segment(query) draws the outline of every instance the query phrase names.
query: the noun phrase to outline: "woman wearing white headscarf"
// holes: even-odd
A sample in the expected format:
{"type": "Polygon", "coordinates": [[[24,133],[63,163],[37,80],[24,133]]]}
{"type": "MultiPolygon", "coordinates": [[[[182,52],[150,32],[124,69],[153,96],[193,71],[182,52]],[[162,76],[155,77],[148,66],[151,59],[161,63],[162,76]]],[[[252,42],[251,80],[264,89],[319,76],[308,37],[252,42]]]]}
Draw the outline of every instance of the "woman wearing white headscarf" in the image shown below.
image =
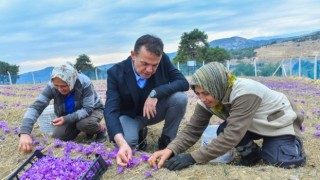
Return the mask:
{"type": "Polygon", "coordinates": [[[99,122],[102,120],[103,116],[104,107],[94,88],[90,79],[86,76],[80,73],[79,74],[72,64],[67,62],[57,66],[53,69],[50,80],[35,102],[30,106],[24,116],[20,130],[20,134],[19,149],[24,152],[31,152],[33,143],[30,135],[34,124],[43,111],[49,104],[52,98],[54,101],[54,111],[57,117],[56,119],[52,120],[52,123],[55,127],[52,137],[67,141],[73,139],[82,131],[84,132],[89,136],[96,134],[96,142],[104,142],[106,139],[106,132],[105,127],[99,122]]]}
{"type": "Polygon", "coordinates": [[[237,78],[228,71],[221,63],[214,62],[206,65],[197,70],[192,77],[191,87],[199,98],[193,114],[189,122],[181,133],[168,145],[166,149],[154,153],[149,160],[150,165],[160,168],[164,165],[164,167],[170,170],[179,170],[187,167],[195,163],[205,163],[220,156],[235,147],[241,157],[237,165],[251,166],[257,163],[262,159],[263,163],[286,168],[291,168],[298,167],[304,164],[306,160],[300,136],[300,127],[303,121],[303,116],[298,113],[294,104],[282,93],[270,89],[264,85],[256,81],[242,78],[237,78]],[[190,153],[180,154],[189,148],[197,142],[208,125],[213,114],[225,121],[219,127],[217,131],[217,138],[213,139],[208,146],[202,146],[197,150],[190,153]],[[263,139],[262,148],[253,141],[258,139],[263,139]]]}

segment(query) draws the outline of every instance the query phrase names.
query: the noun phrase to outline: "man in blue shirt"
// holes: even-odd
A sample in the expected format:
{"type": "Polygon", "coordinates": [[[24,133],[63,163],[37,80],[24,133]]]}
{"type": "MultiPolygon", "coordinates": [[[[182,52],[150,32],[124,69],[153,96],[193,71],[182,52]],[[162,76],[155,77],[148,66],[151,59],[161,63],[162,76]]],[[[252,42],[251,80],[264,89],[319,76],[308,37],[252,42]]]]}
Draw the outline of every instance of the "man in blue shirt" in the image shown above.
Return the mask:
{"type": "Polygon", "coordinates": [[[132,148],[138,147],[140,150],[144,150],[146,146],[145,136],[146,134],[146,127],[160,122],[164,120],[164,126],[158,142],[158,149],[164,149],[176,136],[178,128],[186,110],[187,101],[187,97],[183,91],[189,90],[189,84],[185,77],[175,68],[168,57],[163,51],[163,43],[161,39],[152,35],[142,35],[136,42],[130,57],[114,66],[108,70],[107,88],[107,100],[105,106],[105,118],[110,139],[115,142],[119,149],[117,156],[117,161],[118,165],[124,166],[128,163],[132,156],[132,148]]]}

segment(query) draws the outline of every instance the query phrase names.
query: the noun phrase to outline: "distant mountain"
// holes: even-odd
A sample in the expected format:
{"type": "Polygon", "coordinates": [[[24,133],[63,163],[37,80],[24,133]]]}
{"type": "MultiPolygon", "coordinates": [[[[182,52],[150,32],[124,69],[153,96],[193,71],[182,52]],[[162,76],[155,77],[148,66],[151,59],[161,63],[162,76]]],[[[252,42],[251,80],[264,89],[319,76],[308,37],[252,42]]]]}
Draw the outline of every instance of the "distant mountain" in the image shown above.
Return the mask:
{"type": "Polygon", "coordinates": [[[174,58],[177,54],[177,52],[174,52],[170,53],[166,53],[170,59],[172,62],[174,58]]]}
{"type": "MultiPolygon", "coordinates": [[[[249,39],[237,36],[233,37],[220,39],[209,42],[210,47],[219,47],[227,50],[236,49],[240,49],[252,47],[257,51],[257,58],[259,55],[265,58],[270,58],[266,55],[271,52],[274,54],[277,51],[292,52],[289,50],[282,50],[281,48],[288,46],[294,46],[299,47],[305,52],[308,50],[311,51],[318,51],[316,41],[320,41],[320,31],[316,31],[318,32],[313,32],[308,34],[300,35],[296,34],[292,36],[287,37],[288,35],[273,36],[268,38],[264,37],[249,39]],[[289,45],[293,43],[299,43],[297,44],[289,45]],[[311,44],[309,45],[303,45],[305,44],[311,44]],[[304,49],[300,47],[305,47],[304,49]],[[275,48],[271,47],[275,46],[275,48]],[[310,41],[310,43],[307,42],[310,41]]],[[[47,68],[37,71],[21,74],[19,79],[17,79],[17,84],[33,83],[33,78],[36,83],[46,82],[50,80],[51,70],[52,72],[53,67],[47,67],[47,68]]],[[[96,66],[101,70],[106,71],[115,64],[104,64],[106,65],[96,66]]],[[[177,52],[167,53],[171,61],[177,54],[177,52]]],[[[300,55],[302,52],[297,51],[300,55]]],[[[310,52],[305,55],[314,53],[310,52]]],[[[283,58],[282,56],[278,58],[283,58]]],[[[104,77],[107,75],[105,73],[104,77]]]]}
{"type": "Polygon", "coordinates": [[[240,37],[234,36],[236,37],[225,38],[212,41],[209,43],[210,47],[219,47],[228,50],[234,49],[253,48],[258,48],[264,46],[290,41],[299,42],[308,40],[312,40],[319,39],[320,37],[320,31],[316,31],[318,32],[313,32],[308,34],[298,35],[294,36],[286,37],[286,35],[276,36],[272,36],[274,37],[269,39],[263,38],[258,38],[248,39],[240,37]]]}
{"type": "Polygon", "coordinates": [[[303,32],[298,32],[286,34],[271,36],[266,36],[251,38],[253,40],[267,40],[274,39],[283,38],[287,38],[298,37],[303,36],[307,34],[309,34],[314,32],[316,31],[301,31],[303,32]]]}
{"type": "Polygon", "coordinates": [[[47,68],[40,70],[26,73],[20,74],[18,79],[17,80],[16,84],[32,84],[33,82],[37,83],[41,83],[46,82],[50,80],[51,73],[53,69],[53,67],[47,67],[47,68]]]}
{"type": "Polygon", "coordinates": [[[97,66],[98,69],[103,70],[107,70],[113,66],[114,64],[115,63],[111,64],[107,64],[99,66],[97,66]]]}
{"type": "Polygon", "coordinates": [[[220,39],[212,41],[209,43],[210,47],[219,47],[228,50],[235,49],[254,48],[255,48],[268,45],[282,42],[286,40],[288,40],[293,37],[287,38],[280,38],[265,40],[256,40],[248,39],[240,37],[235,36],[235,37],[220,39]]]}
{"type": "MultiPolygon", "coordinates": [[[[33,84],[34,82],[37,83],[44,83],[49,81],[51,77],[51,73],[53,69],[53,67],[49,67],[36,71],[24,73],[19,75],[19,77],[17,80],[16,84],[33,84]]],[[[114,65],[115,64],[104,64],[106,65],[97,66],[97,68],[103,71],[107,71],[108,69],[114,65]]]]}

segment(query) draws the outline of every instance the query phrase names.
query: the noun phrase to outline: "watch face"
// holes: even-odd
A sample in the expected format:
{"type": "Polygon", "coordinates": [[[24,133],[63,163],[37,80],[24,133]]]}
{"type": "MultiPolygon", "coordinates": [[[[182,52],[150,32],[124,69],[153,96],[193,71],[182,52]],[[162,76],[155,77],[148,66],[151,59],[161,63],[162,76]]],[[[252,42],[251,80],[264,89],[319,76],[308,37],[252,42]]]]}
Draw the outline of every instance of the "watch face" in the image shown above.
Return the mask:
{"type": "Polygon", "coordinates": [[[152,99],[153,98],[156,96],[156,92],[153,90],[152,90],[149,95],[152,99]]]}

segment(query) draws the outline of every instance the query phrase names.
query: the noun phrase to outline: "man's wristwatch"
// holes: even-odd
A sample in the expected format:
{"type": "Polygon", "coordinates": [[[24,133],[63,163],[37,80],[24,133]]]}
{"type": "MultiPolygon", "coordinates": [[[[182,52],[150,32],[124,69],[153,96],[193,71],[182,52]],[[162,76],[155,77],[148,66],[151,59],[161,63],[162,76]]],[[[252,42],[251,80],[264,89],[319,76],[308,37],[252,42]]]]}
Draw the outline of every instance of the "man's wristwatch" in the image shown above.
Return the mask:
{"type": "Polygon", "coordinates": [[[150,98],[156,98],[156,94],[157,95],[155,90],[152,90],[149,95],[150,98]]]}

